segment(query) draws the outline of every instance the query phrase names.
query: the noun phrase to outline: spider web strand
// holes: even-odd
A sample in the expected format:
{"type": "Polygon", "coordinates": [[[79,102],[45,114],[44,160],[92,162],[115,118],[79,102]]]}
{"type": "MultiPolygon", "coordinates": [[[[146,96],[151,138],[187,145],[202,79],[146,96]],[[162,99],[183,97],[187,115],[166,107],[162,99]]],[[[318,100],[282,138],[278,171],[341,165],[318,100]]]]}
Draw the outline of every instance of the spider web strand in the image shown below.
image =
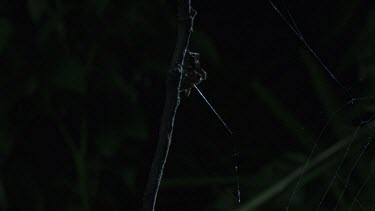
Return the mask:
{"type": "Polygon", "coordinates": [[[346,96],[350,99],[353,99],[352,95],[349,92],[345,87],[336,77],[328,67],[316,53],[314,49],[307,42],[302,34],[299,30],[294,20],[294,19],[288,9],[287,9],[289,17],[292,21],[292,22],[295,26],[294,28],[291,23],[286,18],[282,13],[271,0],[269,0],[269,2],[275,10],[281,17],[285,23],[289,26],[289,28],[293,30],[293,31],[306,47],[315,58],[318,62],[325,70],[329,75],[340,87],[344,92],[346,96]]]}

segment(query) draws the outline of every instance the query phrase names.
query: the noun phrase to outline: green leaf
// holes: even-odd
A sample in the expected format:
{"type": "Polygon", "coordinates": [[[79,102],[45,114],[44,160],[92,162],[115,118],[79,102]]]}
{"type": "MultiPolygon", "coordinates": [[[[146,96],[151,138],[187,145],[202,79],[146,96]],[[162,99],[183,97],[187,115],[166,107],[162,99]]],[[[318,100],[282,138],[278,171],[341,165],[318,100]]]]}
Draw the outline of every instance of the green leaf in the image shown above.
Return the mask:
{"type": "Polygon", "coordinates": [[[6,19],[0,19],[0,56],[4,50],[9,42],[11,36],[12,30],[12,24],[6,19]]]}
{"type": "Polygon", "coordinates": [[[84,66],[79,63],[75,61],[69,61],[62,65],[62,67],[55,74],[52,78],[52,83],[58,88],[81,94],[85,94],[87,90],[87,70],[84,66]]]}
{"type": "MultiPolygon", "coordinates": [[[[311,171],[319,167],[326,162],[330,161],[332,157],[342,150],[346,146],[350,143],[351,138],[349,137],[342,140],[318,155],[310,161],[309,165],[305,167],[305,164],[303,164],[298,168],[285,177],[280,179],[279,181],[263,191],[254,196],[253,198],[242,204],[242,206],[236,211],[247,211],[254,210],[258,207],[265,204],[277,195],[286,189],[291,186],[292,182],[298,179],[300,175],[303,168],[305,172],[307,177],[311,171]]],[[[311,181],[313,178],[309,177],[309,180],[301,181],[301,185],[311,181]]],[[[321,174],[325,171],[317,171],[321,174]]]]}
{"type": "Polygon", "coordinates": [[[127,187],[128,189],[129,187],[129,191],[135,192],[137,191],[136,182],[137,176],[134,170],[133,171],[125,170],[124,169],[122,176],[123,180],[127,187]]]}
{"type": "Polygon", "coordinates": [[[95,0],[94,3],[97,14],[100,15],[102,12],[103,14],[103,12],[109,4],[110,2],[110,0],[95,0]]]}
{"type": "Polygon", "coordinates": [[[0,113],[1,122],[0,123],[0,155],[5,156],[3,155],[8,155],[12,149],[13,145],[13,142],[12,135],[9,131],[8,124],[6,120],[5,122],[6,118],[5,115],[2,113],[0,113]]]}
{"type": "Polygon", "coordinates": [[[107,158],[111,157],[116,154],[119,150],[122,142],[123,141],[120,135],[115,131],[104,131],[106,132],[102,132],[96,135],[96,142],[97,148],[100,154],[107,158]]]}
{"type": "Polygon", "coordinates": [[[295,138],[299,140],[307,147],[307,143],[312,143],[314,139],[314,136],[312,132],[306,129],[304,130],[298,130],[298,128],[303,128],[303,123],[299,121],[295,115],[284,106],[282,102],[278,100],[278,98],[272,94],[271,90],[269,90],[258,81],[253,81],[251,85],[253,90],[255,94],[270,110],[275,116],[289,131],[291,135],[295,136],[295,138]]]}
{"type": "Polygon", "coordinates": [[[28,7],[31,18],[34,23],[38,22],[45,11],[46,11],[47,7],[47,2],[44,0],[28,0],[28,7]]]}

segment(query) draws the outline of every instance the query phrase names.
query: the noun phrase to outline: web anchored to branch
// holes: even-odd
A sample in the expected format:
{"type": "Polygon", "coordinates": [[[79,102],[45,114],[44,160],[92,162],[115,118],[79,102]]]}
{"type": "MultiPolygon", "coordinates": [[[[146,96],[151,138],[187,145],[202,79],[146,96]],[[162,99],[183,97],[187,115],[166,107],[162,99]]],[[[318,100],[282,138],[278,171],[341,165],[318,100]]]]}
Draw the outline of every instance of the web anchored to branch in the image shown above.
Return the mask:
{"type": "MultiPolygon", "coordinates": [[[[174,128],[175,117],[180,103],[181,93],[185,93],[188,97],[192,88],[194,87],[228,131],[231,135],[232,132],[224,121],[209,102],[197,86],[202,81],[206,79],[206,72],[200,67],[199,54],[188,51],[190,39],[190,36],[193,30],[193,25],[194,19],[197,13],[193,8],[192,10],[190,0],[178,0],[178,15],[179,19],[178,26],[178,35],[175,50],[167,76],[166,84],[167,88],[167,93],[166,100],[162,117],[157,148],[151,168],[147,184],[144,192],[143,201],[143,211],[154,211],[155,209],[157,196],[164,169],[168,155],[169,148],[172,141],[172,136],[174,128]]],[[[238,174],[238,165],[235,160],[235,168],[237,193],[236,197],[239,204],[240,201],[240,194],[238,174]]],[[[239,155],[236,152],[236,157],[239,155]]]]}
{"type": "MultiPolygon", "coordinates": [[[[354,128],[352,137],[348,139],[346,149],[343,156],[339,160],[338,164],[335,169],[334,173],[329,181],[316,206],[316,210],[320,210],[327,207],[333,210],[341,210],[344,198],[350,201],[349,206],[344,208],[346,209],[353,210],[356,205],[362,209],[366,207],[374,207],[374,204],[363,204],[360,198],[361,192],[364,190],[371,180],[374,172],[374,166],[368,163],[369,169],[367,173],[367,177],[363,179],[359,188],[354,188],[351,184],[359,163],[364,162],[364,157],[372,147],[375,131],[373,121],[375,119],[375,115],[371,115],[366,118],[361,118],[361,113],[353,110],[353,111],[359,120],[359,124],[354,128]],[[335,201],[329,204],[328,201],[332,201],[330,195],[333,185],[338,181],[341,187],[341,189],[335,201]],[[357,152],[352,152],[356,142],[362,146],[357,152]],[[349,153],[355,153],[353,161],[349,159],[349,153]],[[340,172],[344,170],[347,170],[343,176],[340,172]],[[348,163],[349,163],[349,167],[344,166],[348,163]],[[363,138],[367,136],[367,140],[363,138]],[[344,196],[348,194],[348,198],[344,196]]],[[[282,19],[296,35],[311,54],[326,72],[331,79],[337,84],[348,99],[345,103],[330,115],[330,117],[315,140],[307,160],[301,169],[285,209],[289,210],[293,208],[293,202],[295,198],[299,193],[302,181],[306,173],[310,168],[311,162],[317,151],[323,136],[326,132],[328,127],[334,119],[346,109],[350,108],[357,104],[360,101],[370,101],[375,99],[375,96],[363,97],[354,97],[350,92],[328,67],[308,43],[305,39],[286,5],[282,2],[285,13],[285,15],[273,1],[269,0],[269,2],[275,11],[279,14],[282,19]]]]}

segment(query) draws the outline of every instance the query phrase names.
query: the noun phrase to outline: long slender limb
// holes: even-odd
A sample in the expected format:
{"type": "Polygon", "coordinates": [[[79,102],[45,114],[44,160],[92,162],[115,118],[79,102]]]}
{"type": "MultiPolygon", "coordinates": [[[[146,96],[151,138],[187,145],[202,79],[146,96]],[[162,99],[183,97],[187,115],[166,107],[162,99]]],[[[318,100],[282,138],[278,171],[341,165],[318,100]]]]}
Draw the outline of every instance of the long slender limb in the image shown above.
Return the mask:
{"type": "Polygon", "coordinates": [[[171,143],[175,117],[180,101],[180,90],[182,78],[182,69],[189,42],[191,32],[192,32],[193,23],[196,11],[191,8],[190,0],[178,0],[178,15],[177,38],[176,45],[171,62],[169,71],[167,72],[166,83],[166,99],[161,121],[158,144],[154,157],[149,175],[148,181],[144,192],[143,201],[143,211],[154,211],[155,209],[156,200],[158,191],[162,177],[165,164],[167,159],[169,148],[171,143]]]}

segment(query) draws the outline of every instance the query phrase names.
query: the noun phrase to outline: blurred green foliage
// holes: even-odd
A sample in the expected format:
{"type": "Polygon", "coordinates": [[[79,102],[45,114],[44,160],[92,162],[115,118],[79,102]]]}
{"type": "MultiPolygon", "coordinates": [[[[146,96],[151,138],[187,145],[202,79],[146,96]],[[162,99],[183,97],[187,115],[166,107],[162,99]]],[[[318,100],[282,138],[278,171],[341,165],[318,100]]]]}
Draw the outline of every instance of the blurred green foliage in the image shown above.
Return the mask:
{"type": "MultiPolygon", "coordinates": [[[[169,48],[161,48],[148,50],[154,36],[148,33],[154,23],[164,31],[160,36],[160,42],[171,43],[167,38],[173,29],[172,25],[169,21],[171,13],[169,6],[161,2],[132,1],[128,2],[105,0],[87,1],[30,0],[23,2],[2,1],[0,11],[0,53],[1,57],[0,100],[1,127],[0,132],[1,169],[0,201],[2,210],[83,210],[133,210],[140,207],[139,196],[142,185],[137,187],[139,171],[137,161],[142,149],[142,143],[150,138],[150,129],[147,119],[157,118],[159,112],[148,115],[141,98],[145,97],[144,90],[160,86],[153,84],[152,78],[161,79],[168,62],[169,48]],[[160,13],[144,15],[158,7],[160,13]],[[150,63],[143,63],[149,59],[150,63]]],[[[163,102],[159,102],[154,105],[160,109],[163,102]]],[[[157,93],[156,98],[162,94],[157,93]]]]}

